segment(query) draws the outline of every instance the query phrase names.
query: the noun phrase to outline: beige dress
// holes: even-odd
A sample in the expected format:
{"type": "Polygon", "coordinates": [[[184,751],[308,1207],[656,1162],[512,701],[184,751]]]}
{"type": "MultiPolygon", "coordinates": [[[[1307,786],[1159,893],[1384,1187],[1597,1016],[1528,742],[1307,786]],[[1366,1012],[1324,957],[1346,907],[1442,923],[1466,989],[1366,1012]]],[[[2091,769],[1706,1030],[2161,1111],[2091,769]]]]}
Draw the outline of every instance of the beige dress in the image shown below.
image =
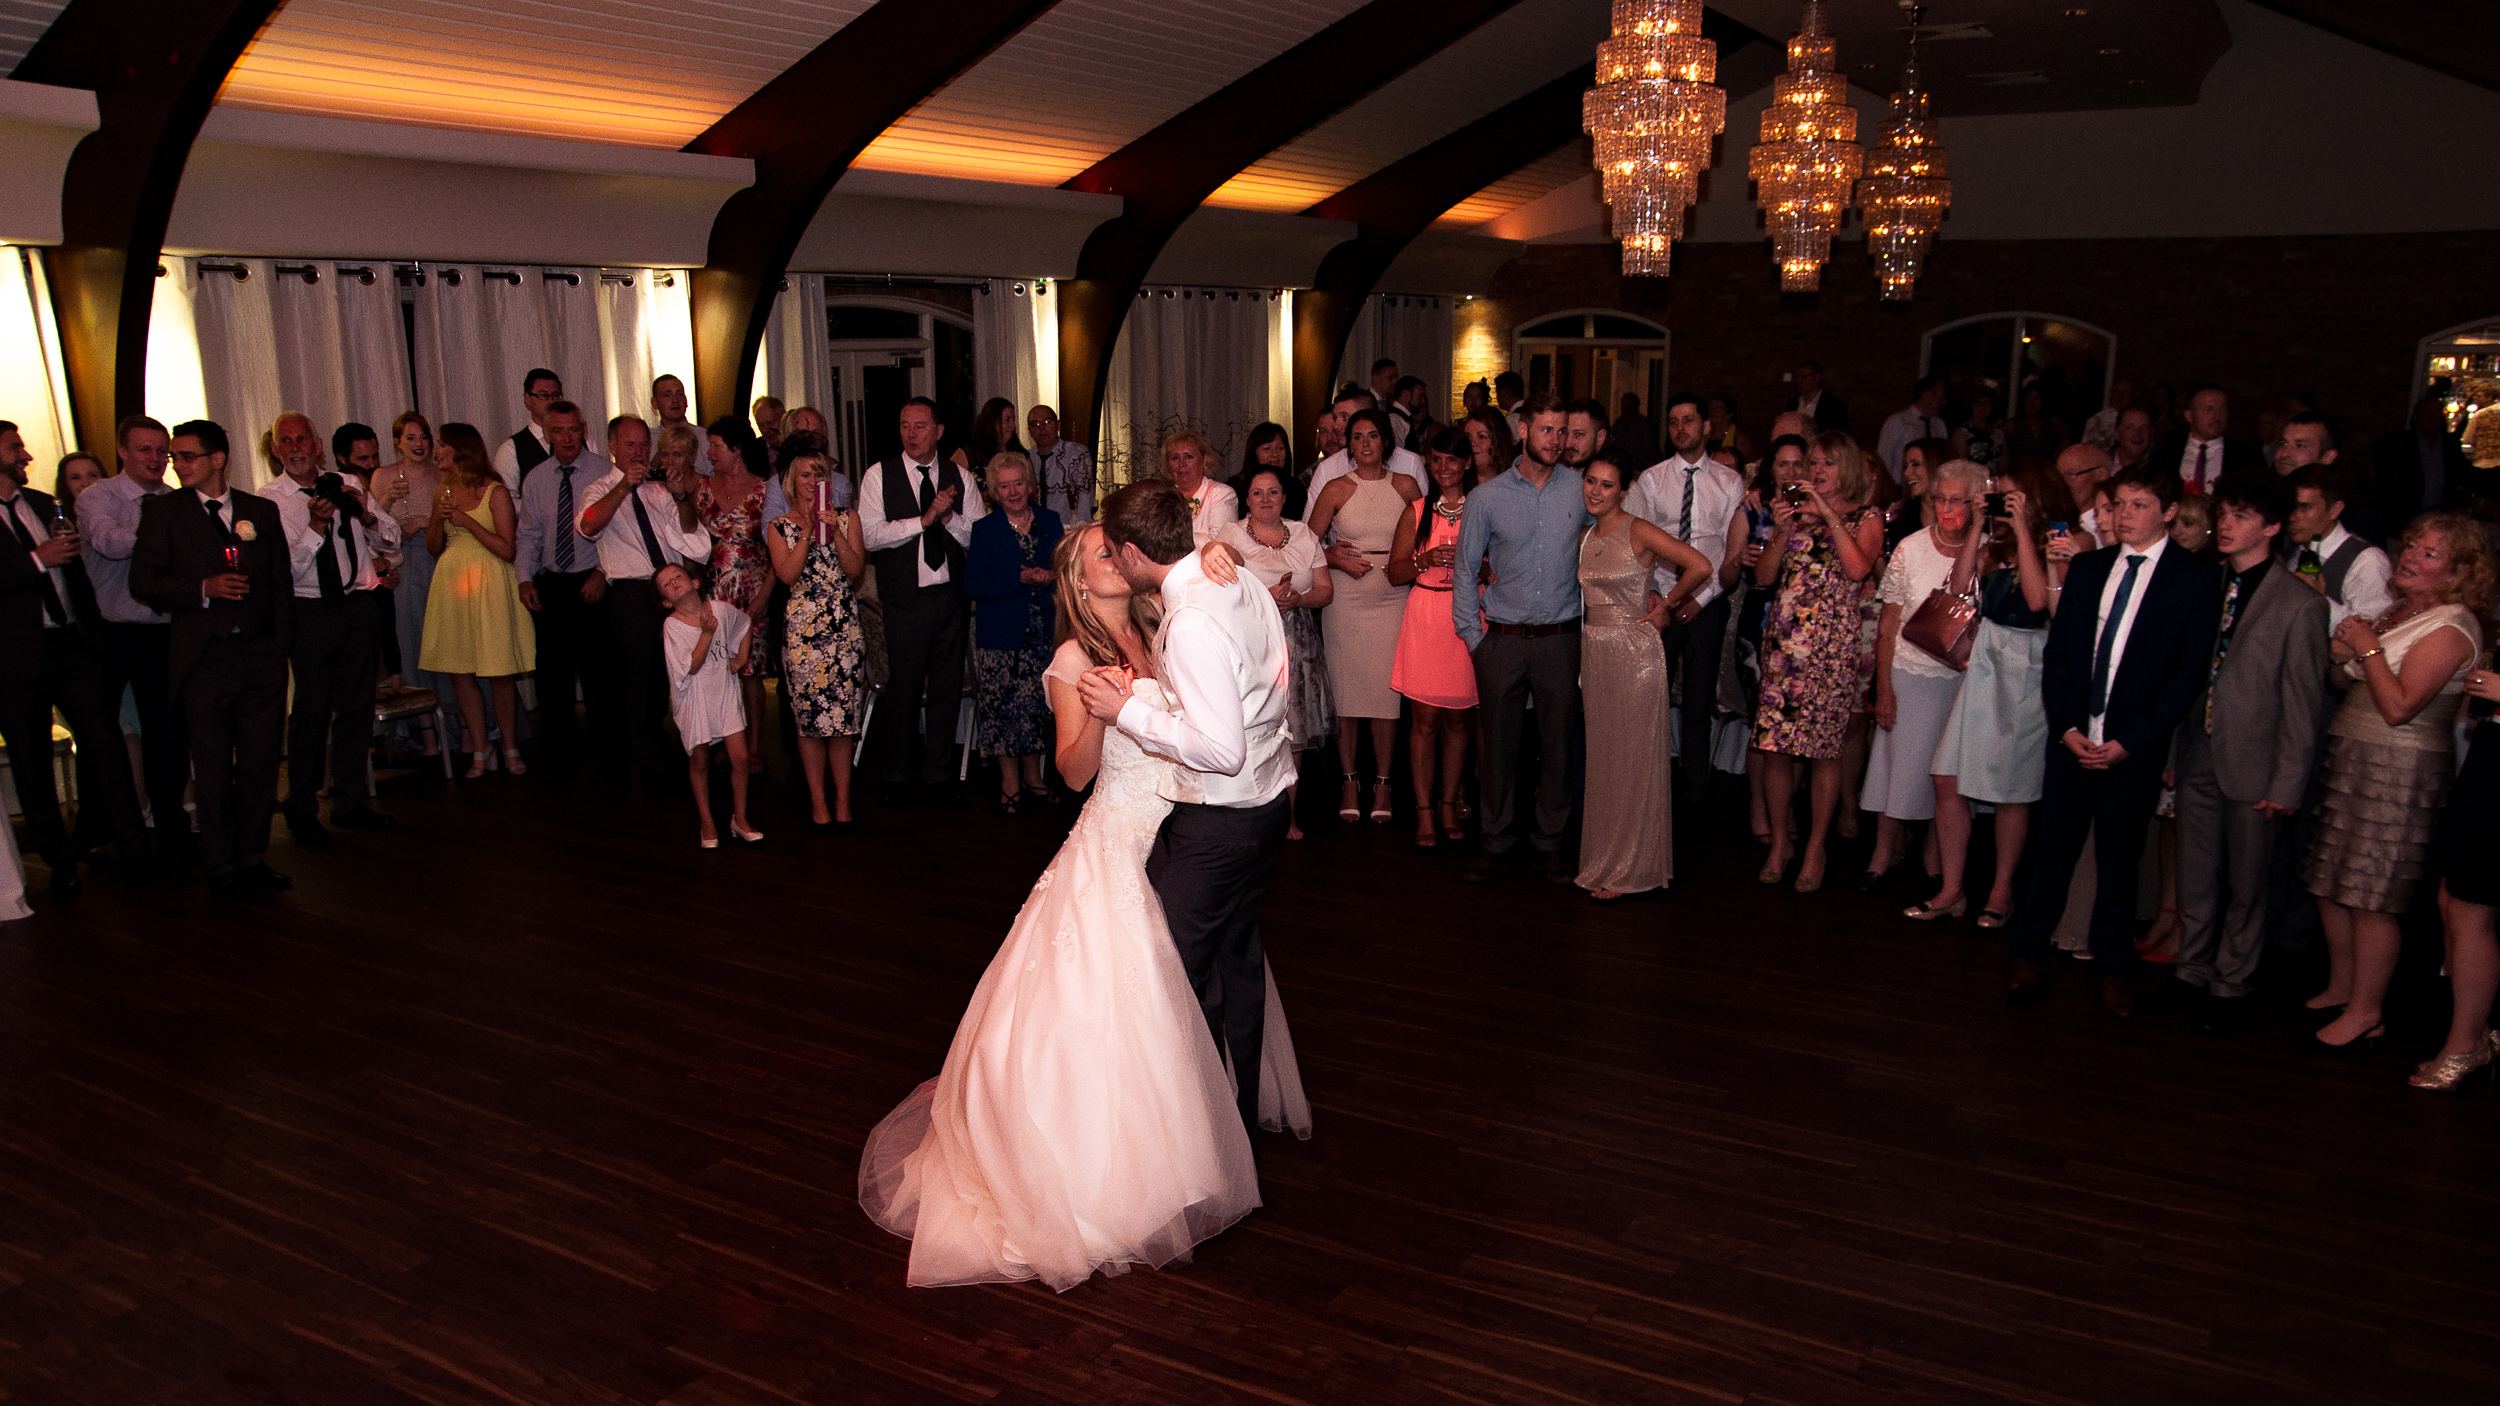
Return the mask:
{"type": "Polygon", "coordinates": [[[1652,572],[1632,545],[1629,521],[1603,534],[1594,525],[1581,535],[1577,573],[1584,604],[1580,664],[1588,759],[1578,884],[1585,889],[1636,892],[1666,887],[1673,875],[1667,723],[1668,670],[1660,634],[1643,617],[1652,572]]]}
{"type": "Polygon", "coordinates": [[[1336,571],[1332,600],[1322,611],[1326,661],[1338,718],[1395,718],[1401,714],[1401,698],[1390,682],[1409,588],[1392,584],[1385,573],[1394,536],[1405,516],[1407,504],[1396,488],[1396,476],[1384,473],[1376,482],[1352,477],[1353,493],[1331,523],[1337,543],[1360,551],[1372,569],[1359,578],[1336,571]]]}
{"type": "Polygon", "coordinates": [[[2436,606],[2380,636],[2388,666],[2399,672],[2410,649],[2444,630],[2457,629],[2472,645],[2466,660],[2408,723],[2390,728],[2373,703],[2357,662],[2342,666],[2353,683],[2330,726],[2324,769],[2325,794],[2317,810],[2315,831],[2302,873],[2308,892],[2349,908],[2382,913],[2407,912],[2433,880],[2435,845],[2455,770],[2453,724],[2463,698],[2462,681],[2482,649],[2479,625],[2464,606],[2436,606]]]}

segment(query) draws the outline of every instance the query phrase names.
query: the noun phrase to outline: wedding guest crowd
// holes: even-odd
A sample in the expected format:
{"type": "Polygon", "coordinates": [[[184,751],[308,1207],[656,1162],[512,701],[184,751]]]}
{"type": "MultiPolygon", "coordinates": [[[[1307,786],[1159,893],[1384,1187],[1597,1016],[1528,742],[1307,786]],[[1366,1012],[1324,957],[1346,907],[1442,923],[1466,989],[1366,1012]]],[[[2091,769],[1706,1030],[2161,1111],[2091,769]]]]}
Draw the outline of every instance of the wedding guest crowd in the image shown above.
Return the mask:
{"type": "MultiPolygon", "coordinates": [[[[1814,893],[1864,813],[1874,829],[1856,887],[1908,897],[1904,919],[2004,931],[2010,999],[2031,1003],[2082,964],[2110,1016],[2184,1010],[2200,1032],[2228,1035],[2290,932],[2314,929],[2324,950],[2317,1044],[2373,1042],[2410,1009],[2390,1000],[2408,922],[2438,920],[2452,993],[2448,1031],[2412,1082],[2451,1089],[2493,1064],[2489,1015],[2500,973],[2489,859],[2500,759],[2489,664],[2500,487],[2467,459],[2436,400],[2350,461],[2312,396],[2277,396],[2245,438],[2220,387],[2113,384],[2097,409],[2021,386],[1921,378],[1867,446],[1815,361],[1794,367],[1795,397],[1757,438],[1725,392],[1566,400],[1507,371],[1449,403],[1385,358],[1307,426],[1162,433],[1142,459],[1190,500],[1197,540],[1266,587],[1285,621],[1293,746],[1335,752],[1337,819],[1368,828],[1411,808],[1415,847],[1469,846],[1463,878],[1498,880],[1525,848],[1542,876],[1606,902],[1672,887],[1676,848],[1727,773],[1743,773],[1762,882],[1814,893]],[[2138,900],[2145,863],[2160,864],[2165,913],[2138,900]]],[[[761,843],[749,806],[774,696],[814,831],[853,824],[855,765],[883,779],[885,804],[954,796],[957,772],[986,757],[1005,814],[1060,800],[1087,769],[1059,754],[1042,677],[1088,590],[1116,593],[1115,573],[1062,559],[1112,483],[1051,407],[991,399],[959,427],[923,396],[900,407],[891,457],[839,464],[821,411],[772,399],[700,427],[675,376],[594,434],[553,369],[531,369],[511,433],[399,414],[384,433],[287,411],[261,427],[124,419],[111,455],[67,454],[40,492],[16,427],[0,421],[0,719],[31,853],[66,898],[95,846],[151,871],[197,856],[220,896],[287,888],[267,857],[274,813],[301,844],[388,825],[369,780],[376,749],[464,755],[468,778],[577,768],[694,792],[697,843],[719,846],[712,795],[726,763],[729,839],[761,843]],[[76,825],[51,786],[55,717],[77,754],[76,825]],[[381,736],[376,705],[414,692],[442,707],[381,736]]],[[[1137,639],[1096,644],[1151,663],[1151,611],[1137,639]]]]}

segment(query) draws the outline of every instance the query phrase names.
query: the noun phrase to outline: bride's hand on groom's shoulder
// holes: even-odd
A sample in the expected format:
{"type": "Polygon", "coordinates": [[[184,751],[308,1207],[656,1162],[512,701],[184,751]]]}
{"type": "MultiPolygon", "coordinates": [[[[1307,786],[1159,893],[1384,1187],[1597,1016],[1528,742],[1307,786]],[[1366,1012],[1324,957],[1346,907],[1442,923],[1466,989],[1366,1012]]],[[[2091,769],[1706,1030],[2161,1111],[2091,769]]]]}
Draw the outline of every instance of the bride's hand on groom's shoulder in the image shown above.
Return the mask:
{"type": "Polygon", "coordinates": [[[1229,544],[1218,540],[1210,540],[1200,552],[1202,568],[1209,579],[1219,585],[1230,586],[1238,579],[1238,568],[1242,559],[1238,551],[1229,544]]]}

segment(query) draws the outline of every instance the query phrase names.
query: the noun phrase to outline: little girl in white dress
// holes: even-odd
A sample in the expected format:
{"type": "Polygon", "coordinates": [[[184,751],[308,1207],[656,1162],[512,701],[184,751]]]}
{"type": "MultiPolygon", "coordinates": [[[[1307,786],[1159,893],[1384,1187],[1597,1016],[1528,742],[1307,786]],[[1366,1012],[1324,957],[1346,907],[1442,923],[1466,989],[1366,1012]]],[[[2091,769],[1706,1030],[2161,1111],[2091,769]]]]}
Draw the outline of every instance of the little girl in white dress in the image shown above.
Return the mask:
{"type": "Polygon", "coordinates": [[[684,567],[670,565],[655,575],[655,586],[671,609],[662,626],[663,651],[671,688],[672,712],[682,742],[686,745],[703,849],[718,848],[709,790],[711,746],[719,742],[727,753],[732,794],[731,834],[742,843],[753,844],[764,838],[747,824],[748,758],[745,715],[736,671],[743,666],[752,642],[750,617],[734,603],[707,600],[702,587],[684,567]]]}

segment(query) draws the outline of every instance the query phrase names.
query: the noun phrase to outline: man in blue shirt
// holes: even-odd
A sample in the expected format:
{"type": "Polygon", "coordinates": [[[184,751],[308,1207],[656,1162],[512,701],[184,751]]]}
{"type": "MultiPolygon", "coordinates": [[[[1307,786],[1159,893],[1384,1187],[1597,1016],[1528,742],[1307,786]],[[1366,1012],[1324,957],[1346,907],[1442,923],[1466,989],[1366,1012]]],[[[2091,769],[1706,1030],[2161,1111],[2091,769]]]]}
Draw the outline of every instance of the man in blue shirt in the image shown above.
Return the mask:
{"type": "Polygon", "coordinates": [[[581,731],[572,706],[579,686],[601,731],[613,702],[610,634],[604,606],[605,581],[596,544],[580,535],[575,524],[592,488],[615,469],[607,459],[588,450],[584,414],[573,401],[557,399],[545,408],[548,456],[527,473],[520,492],[515,569],[520,578],[517,592],[535,622],[542,764],[560,773],[580,758],[581,731]]]}
{"type": "Polygon", "coordinates": [[[1570,725],[1578,710],[1579,630],[1583,611],[1576,573],[1579,535],[1590,519],[1584,507],[1580,471],[1560,465],[1567,416],[1560,398],[1543,392],[1520,405],[1522,452],[1514,466],[1468,494],[1453,580],[1474,583],[1488,565],[1494,582],[1481,596],[1466,588],[1452,592],[1455,630],[1473,654],[1482,741],[1483,843],[1466,876],[1479,882],[1493,875],[1517,842],[1517,756],[1531,695],[1541,744],[1534,828],[1528,838],[1549,880],[1572,883],[1577,873],[1561,846],[1572,806],[1567,781],[1570,725]]]}

